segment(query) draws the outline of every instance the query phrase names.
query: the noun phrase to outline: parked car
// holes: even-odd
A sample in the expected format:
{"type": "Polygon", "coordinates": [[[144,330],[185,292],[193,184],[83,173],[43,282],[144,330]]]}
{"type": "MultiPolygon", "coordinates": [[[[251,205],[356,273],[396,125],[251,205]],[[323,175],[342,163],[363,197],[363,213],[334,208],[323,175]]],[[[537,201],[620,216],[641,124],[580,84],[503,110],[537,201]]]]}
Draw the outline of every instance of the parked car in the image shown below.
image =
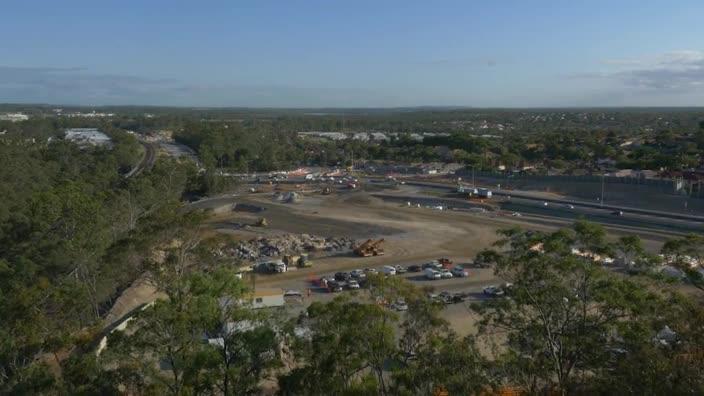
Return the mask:
{"type": "Polygon", "coordinates": [[[381,272],[382,273],[389,276],[394,275],[396,275],[396,268],[392,266],[387,266],[389,265],[382,267],[381,272]]]}
{"type": "Polygon", "coordinates": [[[286,290],[284,293],[284,297],[302,298],[303,296],[303,295],[300,291],[296,290],[286,290]]]}
{"type": "Polygon", "coordinates": [[[439,299],[446,304],[452,304],[453,302],[453,297],[451,293],[446,291],[442,291],[438,296],[439,299]]]}
{"type": "Polygon", "coordinates": [[[394,303],[390,305],[390,309],[394,309],[397,311],[408,311],[408,304],[406,304],[406,300],[399,298],[398,300],[394,301],[394,303]]]}
{"type": "Polygon", "coordinates": [[[408,306],[404,299],[397,299],[391,306],[391,308],[396,310],[399,311],[406,311],[408,310],[408,306]]]}
{"type": "Polygon", "coordinates": [[[341,292],[344,290],[343,289],[342,285],[338,282],[333,281],[327,283],[329,292],[335,293],[337,292],[341,292]]]}
{"type": "Polygon", "coordinates": [[[469,297],[469,293],[457,292],[452,295],[452,302],[454,303],[458,303],[466,301],[469,297]]]}
{"type": "Polygon", "coordinates": [[[407,271],[410,272],[420,272],[422,269],[420,265],[411,265],[407,267],[407,271]]]}
{"type": "Polygon", "coordinates": [[[397,265],[394,267],[396,271],[396,274],[402,274],[407,272],[407,269],[404,267],[400,265],[397,265]]]}
{"type": "Polygon", "coordinates": [[[516,217],[521,217],[522,215],[521,213],[517,212],[513,212],[511,215],[511,216],[516,217]]]}
{"type": "Polygon", "coordinates": [[[494,285],[489,285],[491,286],[488,286],[483,289],[483,293],[486,295],[494,297],[499,297],[504,295],[504,291],[499,287],[494,285]]]}
{"type": "Polygon", "coordinates": [[[448,279],[453,278],[453,275],[449,269],[446,269],[444,268],[439,271],[442,279],[448,279]]]}
{"type": "Polygon", "coordinates": [[[364,271],[365,273],[370,274],[376,274],[379,272],[374,268],[365,268],[364,271]]]}
{"type": "Polygon", "coordinates": [[[350,278],[350,274],[346,272],[337,272],[334,276],[334,280],[337,281],[346,281],[350,278]]]}
{"type": "Polygon", "coordinates": [[[451,271],[452,275],[455,277],[466,277],[468,276],[468,272],[461,266],[455,266],[451,271]]]}
{"type": "Polygon", "coordinates": [[[350,276],[355,279],[359,279],[366,278],[366,275],[364,271],[360,269],[356,269],[350,272],[350,276]]]}
{"type": "Polygon", "coordinates": [[[425,262],[422,266],[423,271],[424,270],[429,268],[433,269],[437,269],[435,270],[442,268],[441,264],[436,260],[433,260],[433,261],[426,263],[425,262]]]}
{"type": "Polygon", "coordinates": [[[513,283],[506,282],[501,286],[501,290],[503,291],[505,295],[511,295],[514,290],[513,287],[513,283]]]}
{"type": "Polygon", "coordinates": [[[442,277],[441,273],[438,271],[432,268],[427,268],[424,270],[424,274],[427,279],[434,280],[441,279],[442,277]]]}
{"type": "Polygon", "coordinates": [[[351,280],[347,282],[347,288],[350,289],[360,289],[360,287],[359,283],[355,280],[351,280]]]}

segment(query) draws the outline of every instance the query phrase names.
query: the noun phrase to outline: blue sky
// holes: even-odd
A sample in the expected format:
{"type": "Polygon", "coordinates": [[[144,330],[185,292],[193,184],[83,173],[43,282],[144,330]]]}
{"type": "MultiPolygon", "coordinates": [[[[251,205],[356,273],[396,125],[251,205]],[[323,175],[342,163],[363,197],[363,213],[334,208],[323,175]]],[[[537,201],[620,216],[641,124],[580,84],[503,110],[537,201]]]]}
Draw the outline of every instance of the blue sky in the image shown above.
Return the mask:
{"type": "Polygon", "coordinates": [[[677,0],[673,1],[436,1],[271,1],[263,0],[249,1],[53,1],[9,0],[3,4],[0,31],[0,102],[34,102],[95,105],[108,104],[146,104],[192,106],[340,107],[384,107],[434,105],[489,107],[589,106],[667,106],[704,105],[704,1],[677,0]]]}

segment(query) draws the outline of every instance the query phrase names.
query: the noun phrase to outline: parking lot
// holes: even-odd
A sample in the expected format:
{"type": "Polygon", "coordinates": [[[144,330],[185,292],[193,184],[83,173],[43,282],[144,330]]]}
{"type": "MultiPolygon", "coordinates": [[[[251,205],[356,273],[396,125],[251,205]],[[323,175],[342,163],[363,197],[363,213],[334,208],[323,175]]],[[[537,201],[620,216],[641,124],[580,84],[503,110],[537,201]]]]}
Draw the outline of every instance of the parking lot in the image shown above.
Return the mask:
{"type": "MultiPolygon", "coordinates": [[[[446,304],[441,316],[448,321],[453,329],[461,334],[468,334],[474,332],[476,318],[468,307],[470,303],[487,299],[492,297],[484,293],[484,289],[488,286],[501,286],[504,282],[494,276],[492,269],[482,268],[474,268],[469,261],[460,261],[455,264],[462,266],[468,276],[433,280],[427,278],[423,270],[416,272],[407,272],[389,276],[400,277],[423,289],[428,296],[446,304]]],[[[360,289],[353,289],[341,284],[338,291],[332,291],[330,287],[325,286],[321,279],[329,279],[328,283],[335,279],[335,275],[344,272],[318,274],[304,278],[276,281],[277,275],[271,275],[266,287],[276,287],[284,290],[300,292],[300,298],[287,298],[287,309],[293,313],[301,311],[311,303],[316,301],[327,302],[340,295],[348,295],[354,298],[366,298],[368,295],[362,280],[349,276],[350,280],[355,280],[361,285],[360,289]]],[[[358,268],[363,273],[369,273],[368,269],[374,269],[380,274],[384,265],[358,268]]],[[[425,263],[413,263],[403,266],[407,268],[414,265],[420,266],[425,263]]],[[[346,271],[348,274],[354,271],[346,271]]],[[[397,308],[391,305],[391,309],[397,308]]]]}

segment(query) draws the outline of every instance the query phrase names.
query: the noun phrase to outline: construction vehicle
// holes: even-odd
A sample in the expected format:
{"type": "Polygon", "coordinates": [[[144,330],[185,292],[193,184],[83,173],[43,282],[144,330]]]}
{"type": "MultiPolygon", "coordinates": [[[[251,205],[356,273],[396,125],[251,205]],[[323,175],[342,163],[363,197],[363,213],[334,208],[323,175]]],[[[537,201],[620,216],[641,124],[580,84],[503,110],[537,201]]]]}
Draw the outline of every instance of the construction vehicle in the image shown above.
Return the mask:
{"type": "Polygon", "coordinates": [[[259,227],[266,227],[268,226],[268,222],[267,222],[266,218],[262,217],[254,224],[259,227]]]}
{"type": "Polygon", "coordinates": [[[326,186],[326,187],[323,188],[321,192],[322,195],[327,195],[331,194],[332,191],[331,188],[326,186]]]}
{"type": "Polygon", "coordinates": [[[287,271],[287,265],[281,260],[274,260],[270,261],[264,261],[257,264],[255,268],[256,268],[257,272],[274,274],[277,273],[282,273],[287,271]]]}
{"type": "Polygon", "coordinates": [[[353,250],[355,254],[361,257],[379,256],[384,255],[384,251],[381,245],[384,241],[383,237],[382,239],[376,240],[369,239],[355,248],[353,250]]]}
{"type": "Polygon", "coordinates": [[[287,255],[283,257],[283,261],[286,265],[290,267],[294,266],[298,268],[307,268],[312,267],[312,263],[309,258],[308,254],[302,254],[300,255],[287,255]]]}
{"type": "Polygon", "coordinates": [[[436,261],[443,267],[441,268],[449,269],[452,267],[453,263],[450,259],[446,258],[440,258],[436,261]]]}

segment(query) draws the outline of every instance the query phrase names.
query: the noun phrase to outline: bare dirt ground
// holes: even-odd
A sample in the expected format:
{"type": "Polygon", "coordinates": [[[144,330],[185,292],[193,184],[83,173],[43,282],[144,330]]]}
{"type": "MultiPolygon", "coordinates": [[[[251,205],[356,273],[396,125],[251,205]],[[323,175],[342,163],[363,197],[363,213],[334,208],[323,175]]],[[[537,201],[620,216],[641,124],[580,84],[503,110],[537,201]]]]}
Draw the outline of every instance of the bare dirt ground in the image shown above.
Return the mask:
{"type": "MultiPolygon", "coordinates": [[[[404,265],[419,264],[441,257],[448,257],[457,263],[470,262],[477,252],[488,247],[499,238],[496,233],[499,229],[519,226],[527,229],[550,231],[571,225],[568,221],[538,216],[513,217],[494,212],[474,213],[463,211],[442,211],[425,208],[408,207],[403,204],[386,202],[369,194],[385,189],[376,188],[372,191],[339,191],[330,195],[304,194],[299,203],[286,203],[273,200],[271,192],[238,195],[213,199],[196,206],[215,209],[208,223],[207,235],[224,234],[236,240],[275,236],[287,233],[304,233],[327,237],[349,237],[361,240],[369,238],[384,238],[385,256],[361,258],[349,253],[313,256],[313,268],[297,269],[278,275],[254,275],[251,280],[254,286],[304,290],[310,288],[311,280],[340,271],[388,265],[404,265]],[[232,210],[234,204],[249,204],[248,208],[262,208],[260,212],[249,210],[232,210]],[[253,226],[260,217],[266,217],[268,227],[253,226]]],[[[404,275],[419,286],[431,286],[438,291],[444,290],[469,292],[481,299],[483,286],[502,283],[490,270],[471,269],[467,278],[436,281],[425,281],[416,274],[404,275]]],[[[138,281],[122,294],[104,322],[109,325],[138,307],[158,297],[153,287],[145,282],[138,281]]],[[[445,311],[445,317],[460,334],[473,332],[475,319],[464,304],[450,305],[445,311]]],[[[658,250],[667,236],[657,232],[610,227],[608,232],[612,238],[629,233],[636,233],[642,238],[647,249],[654,252],[658,250]]],[[[392,194],[424,194],[417,188],[406,186],[384,190],[392,194]]],[[[330,294],[314,293],[304,303],[332,298],[330,294]]]]}
{"type": "MultiPolygon", "coordinates": [[[[517,226],[533,230],[550,231],[570,224],[549,219],[525,217],[517,218],[488,213],[472,213],[409,207],[395,203],[387,203],[364,192],[344,192],[326,196],[315,194],[304,196],[300,202],[291,204],[272,201],[270,193],[242,195],[236,201],[258,206],[265,210],[256,214],[240,212],[221,213],[211,219],[210,225],[218,232],[240,239],[289,233],[306,233],[324,236],[346,236],[358,239],[384,238],[385,256],[361,258],[348,253],[326,257],[313,257],[313,268],[293,269],[285,273],[273,275],[253,275],[252,283],[259,287],[305,290],[311,286],[311,280],[340,271],[395,264],[406,265],[419,264],[441,257],[448,257],[457,263],[468,263],[481,250],[491,246],[498,238],[496,233],[499,229],[517,226]],[[259,217],[265,217],[269,225],[265,228],[241,226],[254,223],[259,217]]],[[[472,269],[468,278],[434,281],[425,281],[417,274],[403,275],[419,286],[432,286],[435,290],[463,291],[472,293],[478,299],[483,298],[481,291],[486,285],[502,283],[490,270],[472,269]]],[[[465,303],[447,306],[444,316],[459,334],[474,332],[476,317],[470,313],[465,303]]],[[[641,235],[648,250],[658,250],[664,238],[660,235],[645,233],[641,235]]],[[[315,300],[330,300],[334,295],[314,291],[311,297],[305,299],[304,306],[315,300]]],[[[614,229],[613,235],[623,234],[624,230],[614,229]]]]}

